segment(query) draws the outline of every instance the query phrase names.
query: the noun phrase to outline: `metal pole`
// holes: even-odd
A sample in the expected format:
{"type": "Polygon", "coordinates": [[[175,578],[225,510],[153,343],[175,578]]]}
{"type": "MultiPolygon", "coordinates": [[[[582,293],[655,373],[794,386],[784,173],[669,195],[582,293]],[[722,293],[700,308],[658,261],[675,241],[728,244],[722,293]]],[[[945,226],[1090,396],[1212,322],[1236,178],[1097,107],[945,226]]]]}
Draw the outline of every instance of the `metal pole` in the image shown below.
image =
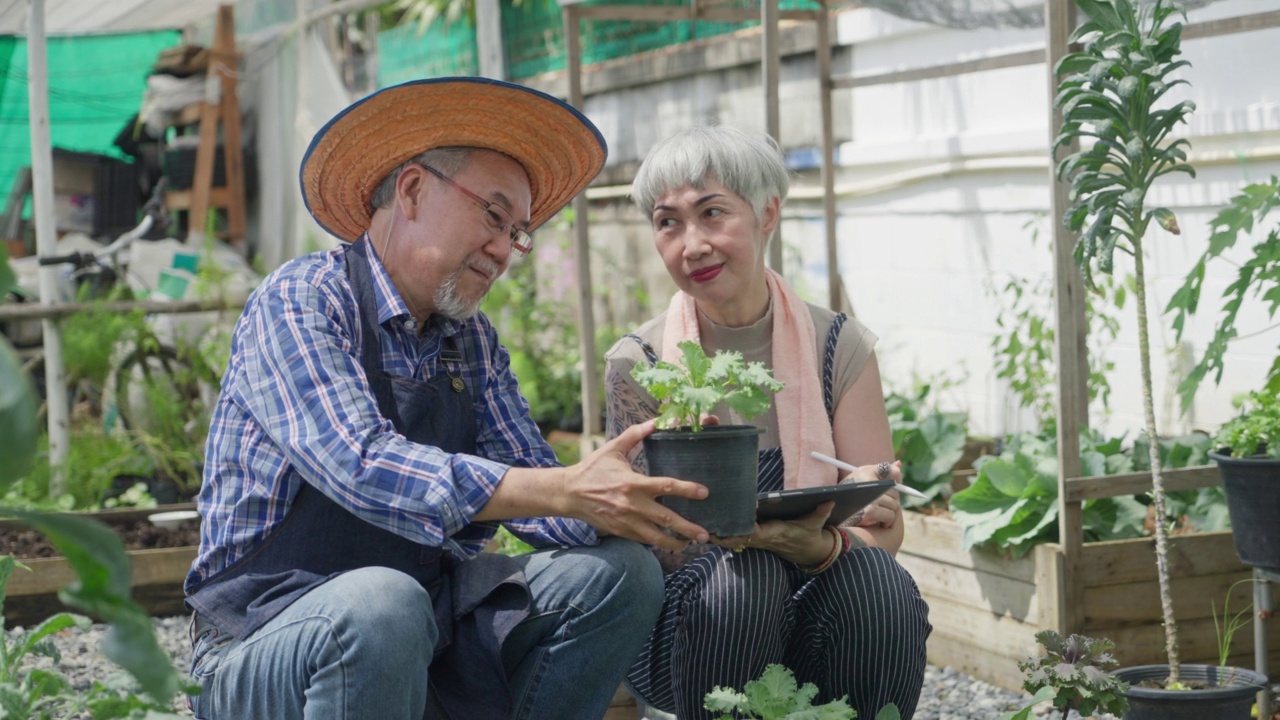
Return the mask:
{"type": "MultiPolygon", "coordinates": [[[[33,209],[37,239],[37,256],[57,255],[52,174],[52,156],[48,101],[47,55],[44,0],[29,0],[27,29],[29,108],[33,209]]],[[[65,476],[63,469],[69,450],[69,409],[59,324],[56,320],[46,319],[42,321],[50,461],[52,471],[51,496],[63,493],[65,476]]],[[[38,272],[41,305],[55,305],[61,299],[56,297],[59,267],[55,266],[41,266],[38,272]]]]}
{"type": "Polygon", "coordinates": [[[1273,681],[1268,673],[1268,648],[1266,627],[1264,621],[1270,619],[1273,610],[1270,583],[1273,579],[1280,581],[1280,574],[1268,573],[1254,567],[1253,572],[1254,617],[1253,622],[1255,653],[1255,670],[1268,678],[1267,685],[1257,694],[1258,717],[1269,720],[1272,716],[1272,700],[1270,688],[1273,681]]]}
{"type": "Polygon", "coordinates": [[[817,33],[817,61],[819,78],[822,149],[821,178],[823,187],[823,206],[828,273],[828,307],[835,312],[841,312],[841,280],[837,239],[837,219],[834,179],[835,175],[832,94],[832,66],[829,14],[825,4],[819,13],[816,25],[817,33]]]}

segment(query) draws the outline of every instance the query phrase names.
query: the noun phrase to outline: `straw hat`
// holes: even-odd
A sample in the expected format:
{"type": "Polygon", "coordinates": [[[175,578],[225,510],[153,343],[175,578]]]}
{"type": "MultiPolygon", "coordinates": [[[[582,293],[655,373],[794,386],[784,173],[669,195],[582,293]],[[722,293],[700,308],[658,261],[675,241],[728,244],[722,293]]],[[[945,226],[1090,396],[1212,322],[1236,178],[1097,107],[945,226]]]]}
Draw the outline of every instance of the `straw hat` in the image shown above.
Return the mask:
{"type": "Polygon", "coordinates": [[[300,167],[300,181],[307,209],[323,228],[344,241],[355,241],[367,230],[372,212],[371,197],[378,184],[395,168],[428,150],[447,146],[467,146],[496,150],[516,160],[528,174],[531,193],[531,230],[540,226],[587,186],[603,166],[607,153],[607,144],[597,128],[575,108],[550,95],[519,85],[478,77],[452,77],[407,82],[380,90],[352,104],[327,123],[312,140],[300,167]]]}

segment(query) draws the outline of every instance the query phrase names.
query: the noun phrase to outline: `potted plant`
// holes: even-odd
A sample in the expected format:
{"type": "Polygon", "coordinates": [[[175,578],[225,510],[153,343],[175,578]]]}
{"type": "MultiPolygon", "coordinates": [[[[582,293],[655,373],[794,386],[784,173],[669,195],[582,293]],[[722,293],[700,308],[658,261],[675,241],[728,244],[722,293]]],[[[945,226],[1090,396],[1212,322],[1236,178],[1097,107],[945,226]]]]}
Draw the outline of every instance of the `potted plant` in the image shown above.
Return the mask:
{"type": "Polygon", "coordinates": [[[1045,654],[1017,663],[1025,678],[1023,688],[1034,695],[1028,704],[1021,709],[1001,716],[999,720],[1027,720],[1032,717],[1034,707],[1045,701],[1052,701],[1053,707],[1061,711],[1063,720],[1074,710],[1083,716],[1098,712],[1121,714],[1128,711],[1130,705],[1124,696],[1130,685],[1105,671],[1118,664],[1111,652],[1115,645],[1110,640],[1073,634],[1066,638],[1050,629],[1036,634],[1036,639],[1044,648],[1045,654]]]}
{"type": "Polygon", "coordinates": [[[678,344],[683,356],[680,364],[659,360],[652,365],[641,363],[632,368],[632,376],[659,404],[658,430],[643,440],[649,474],[699,482],[709,488],[708,498],[699,501],[665,495],[660,501],[682,516],[720,537],[749,535],[754,528],[758,469],[758,439],[763,430],[751,425],[702,425],[703,418],[721,403],[749,419],[770,408],[773,395],[784,387],[761,362],[745,363],[740,352],[718,351],[709,358],[698,343],[686,340],[678,344]]]}
{"type": "MultiPolygon", "coordinates": [[[[1169,232],[1179,233],[1178,221],[1168,208],[1148,206],[1147,194],[1155,180],[1174,172],[1195,173],[1186,162],[1187,139],[1168,140],[1195,107],[1189,100],[1163,107],[1161,101],[1170,89],[1187,82],[1172,75],[1190,64],[1179,57],[1182,23],[1168,21],[1178,11],[1165,0],[1143,3],[1132,0],[1076,0],[1089,19],[1071,36],[1083,49],[1065,56],[1054,70],[1061,79],[1056,103],[1065,118],[1054,149],[1080,140],[1089,143],[1057,165],[1058,178],[1070,178],[1072,203],[1063,219],[1070,229],[1081,233],[1074,254],[1089,286],[1094,272],[1112,273],[1116,251],[1133,256],[1141,380],[1146,437],[1158,438],[1153,400],[1146,289],[1144,240],[1153,221],[1169,232]]],[[[1150,441],[1157,574],[1164,627],[1167,665],[1121,669],[1115,674],[1131,684],[1129,718],[1183,717],[1182,711],[1195,705],[1198,718],[1229,720],[1232,716],[1199,703],[1218,699],[1224,689],[1217,685],[1237,682],[1242,676],[1221,677],[1216,666],[1180,664],[1177,629],[1170,586],[1168,520],[1159,443],[1150,441]],[[1142,710],[1135,707],[1139,694],[1144,695],[1142,710]],[[1148,702],[1147,693],[1160,696],[1158,701],[1148,702]]],[[[1249,697],[1258,689],[1249,684],[1236,684],[1228,690],[1249,697]]]]}
{"type": "MultiPolygon", "coordinates": [[[[812,704],[819,691],[813,683],[798,684],[791,670],[780,664],[769,664],[758,679],[746,682],[742,692],[718,686],[704,696],[704,708],[719,714],[716,720],[730,720],[736,716],[752,720],[786,720],[790,718],[812,718],[816,720],[852,720],[857,714],[844,697],[819,706],[812,704]]],[[[895,704],[889,703],[877,713],[875,720],[900,720],[900,712],[895,704]]]]}
{"type": "Polygon", "coordinates": [[[1216,437],[1221,448],[1209,455],[1218,465],[1226,491],[1237,555],[1246,564],[1280,573],[1280,530],[1275,519],[1280,516],[1280,396],[1273,392],[1252,392],[1242,407],[1242,414],[1225,424],[1216,437]]]}

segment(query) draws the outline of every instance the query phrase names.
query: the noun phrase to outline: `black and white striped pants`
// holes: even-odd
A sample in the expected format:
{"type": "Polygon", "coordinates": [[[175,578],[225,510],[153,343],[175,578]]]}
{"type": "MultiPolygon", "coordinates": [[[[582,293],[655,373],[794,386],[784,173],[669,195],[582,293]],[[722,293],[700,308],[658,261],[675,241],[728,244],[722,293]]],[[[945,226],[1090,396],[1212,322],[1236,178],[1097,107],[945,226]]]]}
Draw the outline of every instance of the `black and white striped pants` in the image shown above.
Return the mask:
{"type": "Polygon", "coordinates": [[[931,630],[927,607],[910,575],[884,549],[860,548],[843,555],[831,569],[812,577],[772,552],[750,549],[737,555],[715,546],[666,578],[666,600],[658,623],[627,678],[632,691],[652,706],[677,715],[680,720],[710,719],[713,715],[703,708],[703,696],[717,685],[741,690],[745,682],[758,678],[767,664],[780,663],[794,671],[798,683],[813,682],[820,690],[817,702],[824,703],[847,695],[859,718],[874,718],[882,706],[895,702],[905,719],[912,718],[921,690],[926,663],[925,641],[931,630]]]}

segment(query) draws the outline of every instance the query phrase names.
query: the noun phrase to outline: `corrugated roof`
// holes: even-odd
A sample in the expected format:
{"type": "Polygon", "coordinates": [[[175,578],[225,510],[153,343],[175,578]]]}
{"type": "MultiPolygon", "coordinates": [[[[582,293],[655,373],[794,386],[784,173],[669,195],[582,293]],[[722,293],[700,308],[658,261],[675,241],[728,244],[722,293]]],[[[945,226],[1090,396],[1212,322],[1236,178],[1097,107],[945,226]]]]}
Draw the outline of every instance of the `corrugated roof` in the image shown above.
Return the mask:
{"type": "MultiPolygon", "coordinates": [[[[45,29],[47,35],[64,35],[98,33],[113,33],[165,29],[179,29],[217,14],[218,0],[45,0],[45,29]]],[[[27,26],[28,0],[0,0],[0,35],[25,35],[27,26]]]]}

